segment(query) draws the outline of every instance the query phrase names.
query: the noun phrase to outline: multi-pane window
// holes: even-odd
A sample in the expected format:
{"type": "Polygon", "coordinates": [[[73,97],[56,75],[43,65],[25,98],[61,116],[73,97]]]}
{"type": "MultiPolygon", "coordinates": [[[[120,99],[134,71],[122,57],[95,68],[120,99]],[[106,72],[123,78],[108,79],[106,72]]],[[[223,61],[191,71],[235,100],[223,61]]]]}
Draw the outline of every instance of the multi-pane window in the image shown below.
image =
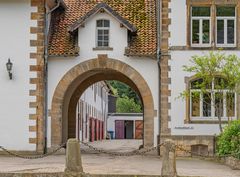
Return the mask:
{"type": "Polygon", "coordinates": [[[110,21],[108,20],[97,20],[96,24],[97,30],[97,47],[109,47],[109,37],[110,21]]]}
{"type": "Polygon", "coordinates": [[[210,31],[211,27],[211,12],[210,7],[192,7],[191,20],[191,42],[192,46],[198,46],[207,47],[211,45],[211,35],[210,31]]]}
{"type": "Polygon", "coordinates": [[[236,40],[237,32],[237,16],[236,7],[234,6],[192,6],[191,9],[191,45],[193,47],[210,47],[213,45],[217,47],[236,47],[237,38],[236,40]]]}
{"type": "Polygon", "coordinates": [[[217,26],[216,30],[217,30],[216,34],[217,46],[222,47],[234,47],[236,44],[236,12],[235,7],[217,7],[216,12],[216,26],[217,26]]]}
{"type": "Polygon", "coordinates": [[[221,77],[216,77],[212,83],[203,91],[201,88],[201,85],[203,81],[202,79],[195,80],[191,82],[190,87],[190,116],[191,120],[204,120],[209,119],[216,120],[219,115],[222,119],[235,118],[236,116],[236,93],[234,93],[227,89],[221,89],[224,83],[224,79],[220,78],[221,77]]]}

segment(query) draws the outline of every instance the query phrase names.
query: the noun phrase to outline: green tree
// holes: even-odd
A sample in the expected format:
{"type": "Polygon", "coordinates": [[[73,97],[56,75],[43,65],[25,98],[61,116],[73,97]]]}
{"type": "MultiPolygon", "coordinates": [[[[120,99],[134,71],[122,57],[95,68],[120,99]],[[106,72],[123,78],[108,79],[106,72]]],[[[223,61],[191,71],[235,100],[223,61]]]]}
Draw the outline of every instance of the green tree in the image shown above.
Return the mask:
{"type": "MultiPolygon", "coordinates": [[[[210,101],[210,106],[214,106],[216,111],[216,116],[218,117],[220,130],[222,133],[222,121],[221,121],[223,105],[223,94],[220,93],[222,89],[228,90],[229,96],[235,96],[229,93],[239,93],[240,73],[240,59],[235,55],[226,55],[221,52],[210,52],[209,54],[202,56],[193,56],[191,60],[191,66],[184,66],[184,71],[190,72],[195,74],[196,78],[200,78],[201,79],[194,83],[197,88],[201,90],[201,93],[205,95],[210,101]],[[212,83],[214,83],[214,88],[212,87],[212,83]],[[218,93],[215,91],[218,90],[218,93]]],[[[193,93],[190,94],[190,90],[186,90],[180,95],[183,97],[188,97],[192,96],[194,100],[195,96],[199,98],[199,92],[193,93]]],[[[228,100],[234,100],[230,98],[229,98],[228,100]]]]}
{"type": "Polygon", "coordinates": [[[114,91],[114,95],[120,97],[120,98],[124,98],[126,97],[130,99],[133,99],[136,104],[139,105],[140,105],[141,111],[142,109],[142,104],[137,93],[130,87],[127,85],[121,82],[114,80],[110,81],[108,81],[108,83],[112,88],[114,91]]]}
{"type": "Polygon", "coordinates": [[[126,96],[123,98],[119,97],[117,100],[117,112],[120,113],[140,113],[142,112],[141,107],[140,105],[135,103],[134,99],[132,97],[131,99],[126,96]]]}
{"type": "Polygon", "coordinates": [[[223,133],[221,133],[217,139],[217,151],[218,155],[222,156],[227,155],[231,155],[239,159],[240,159],[240,120],[236,120],[229,123],[231,124],[225,127],[223,133]]]}

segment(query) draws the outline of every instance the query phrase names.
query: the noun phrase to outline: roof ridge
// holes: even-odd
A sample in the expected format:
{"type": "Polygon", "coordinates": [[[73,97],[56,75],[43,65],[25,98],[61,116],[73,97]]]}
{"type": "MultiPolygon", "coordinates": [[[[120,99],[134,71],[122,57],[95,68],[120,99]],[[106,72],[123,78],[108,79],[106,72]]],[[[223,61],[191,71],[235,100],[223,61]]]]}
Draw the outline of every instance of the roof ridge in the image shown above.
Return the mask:
{"type": "Polygon", "coordinates": [[[127,20],[122,17],[121,15],[111,8],[108,4],[104,2],[100,2],[91,9],[93,10],[88,11],[85,15],[79,18],[79,20],[78,20],[69,27],[68,30],[69,32],[73,32],[77,29],[89,18],[97,13],[102,9],[103,9],[109,13],[121,23],[129,30],[134,33],[137,32],[137,28],[127,20]]]}

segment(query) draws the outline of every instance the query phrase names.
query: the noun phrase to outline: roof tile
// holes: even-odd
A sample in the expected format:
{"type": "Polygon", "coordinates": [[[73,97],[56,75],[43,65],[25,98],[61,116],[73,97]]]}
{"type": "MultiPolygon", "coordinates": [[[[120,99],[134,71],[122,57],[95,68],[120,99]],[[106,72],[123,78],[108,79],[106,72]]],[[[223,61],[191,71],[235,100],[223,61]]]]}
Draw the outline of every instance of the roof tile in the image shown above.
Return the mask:
{"type": "Polygon", "coordinates": [[[49,55],[60,56],[78,55],[79,50],[76,46],[77,40],[73,35],[68,32],[69,27],[91,10],[99,3],[104,2],[106,3],[121,16],[132,24],[137,27],[137,36],[133,38],[128,47],[126,51],[126,55],[149,56],[155,56],[157,43],[156,41],[157,37],[156,32],[156,0],[63,0],[68,8],[64,10],[61,9],[53,12],[52,17],[51,29],[49,45],[49,55]]]}

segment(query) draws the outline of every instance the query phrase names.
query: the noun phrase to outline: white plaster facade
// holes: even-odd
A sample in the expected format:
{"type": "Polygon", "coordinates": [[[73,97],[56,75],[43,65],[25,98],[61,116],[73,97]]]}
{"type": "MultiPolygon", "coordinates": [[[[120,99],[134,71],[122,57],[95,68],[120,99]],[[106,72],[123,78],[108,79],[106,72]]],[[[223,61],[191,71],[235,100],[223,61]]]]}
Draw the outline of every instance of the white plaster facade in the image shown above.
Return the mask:
{"type": "Polygon", "coordinates": [[[141,120],[142,122],[143,118],[143,115],[140,113],[135,113],[127,114],[129,113],[123,114],[125,113],[121,114],[117,114],[116,112],[116,114],[112,113],[114,114],[110,114],[108,115],[107,124],[107,131],[112,131],[114,134],[114,138],[115,136],[115,122],[116,120],[133,121],[133,137],[135,137],[135,121],[137,120],[141,120]]]}
{"type": "MultiPolygon", "coordinates": [[[[170,73],[171,83],[170,87],[171,91],[171,97],[169,101],[171,104],[171,108],[170,113],[171,121],[169,121],[169,128],[171,128],[171,135],[214,135],[219,134],[219,124],[205,124],[207,123],[199,124],[195,124],[193,123],[189,124],[185,124],[184,120],[186,117],[186,100],[184,99],[178,98],[182,92],[186,89],[185,77],[190,77],[194,75],[193,73],[185,72],[183,70],[183,65],[191,65],[190,60],[192,56],[197,55],[201,56],[207,54],[211,51],[209,50],[196,50],[198,49],[191,50],[187,50],[175,49],[170,51],[171,58],[170,63],[171,70],[170,73]]],[[[170,3],[171,12],[170,15],[171,21],[170,30],[171,36],[169,42],[169,47],[181,47],[187,45],[187,10],[186,0],[172,0],[170,3]]],[[[224,50],[225,55],[231,54],[235,54],[240,58],[240,51],[236,50],[224,50]]]]}
{"type": "Polygon", "coordinates": [[[108,101],[109,89],[105,82],[101,81],[103,82],[98,82],[94,84],[85,90],[80,99],[77,106],[76,119],[77,125],[76,129],[78,130],[78,127],[80,131],[75,133],[79,134],[79,140],[82,141],[88,142],[90,137],[89,138],[89,134],[90,122],[89,121],[90,117],[101,121],[104,123],[104,136],[106,133],[106,127],[107,123],[106,123],[108,111],[108,101]]]}
{"type": "MultiPolygon", "coordinates": [[[[29,54],[36,51],[36,47],[30,47],[30,39],[37,40],[36,34],[30,34],[30,27],[37,26],[37,22],[31,19],[31,12],[35,12],[38,10],[30,5],[30,0],[0,0],[0,22],[1,26],[0,31],[0,103],[1,107],[0,114],[0,139],[1,145],[11,150],[36,150],[36,144],[29,144],[29,138],[36,138],[36,132],[29,132],[29,126],[36,125],[36,120],[29,120],[29,114],[36,114],[35,108],[29,108],[29,103],[36,101],[36,96],[29,96],[29,90],[37,89],[34,84],[30,84],[29,80],[36,77],[36,72],[30,72],[29,65],[36,65],[36,60],[31,60],[29,54]],[[13,63],[13,80],[9,80],[6,64],[9,57],[13,63]]],[[[121,26],[119,22],[113,17],[106,13],[98,13],[88,19],[84,25],[84,27],[80,27],[78,31],[78,39],[80,50],[80,55],[75,57],[50,57],[48,65],[48,109],[50,110],[54,92],[58,84],[65,74],[75,66],[88,60],[95,58],[100,54],[107,54],[109,58],[122,61],[135,69],[146,81],[151,91],[154,103],[154,109],[156,112],[154,119],[154,144],[156,145],[159,132],[158,105],[159,98],[158,69],[157,61],[147,57],[137,57],[123,55],[128,44],[127,28],[121,26]],[[114,50],[93,50],[96,46],[96,19],[106,19],[110,20],[110,46],[114,50]]],[[[185,124],[184,120],[186,116],[186,105],[185,100],[177,99],[180,93],[186,89],[185,77],[193,76],[188,73],[184,72],[182,66],[190,64],[190,60],[193,55],[202,55],[209,52],[208,50],[185,50],[175,49],[170,51],[171,59],[169,63],[171,70],[169,73],[171,80],[170,88],[171,92],[168,102],[171,103],[169,127],[171,130],[171,135],[214,135],[219,133],[219,129],[217,124],[185,124]]],[[[187,46],[187,13],[186,0],[172,0],[170,3],[171,12],[169,14],[171,20],[170,29],[169,47],[183,46],[187,46]]],[[[51,118],[49,115],[48,122],[48,147],[51,147],[51,118]]],[[[240,57],[240,50],[224,50],[226,54],[235,54],[240,57]]]]}
{"type": "MultiPolygon", "coordinates": [[[[80,27],[78,33],[79,34],[78,38],[80,50],[80,55],[77,57],[49,57],[49,84],[48,91],[49,95],[48,99],[49,105],[49,110],[51,107],[51,103],[54,91],[58,83],[64,75],[66,73],[72,68],[78,64],[93,58],[97,58],[98,54],[107,54],[109,58],[119,60],[129,65],[139,72],[141,76],[145,79],[152,93],[153,98],[154,102],[154,109],[158,111],[158,68],[157,61],[151,59],[146,57],[128,57],[124,55],[125,49],[128,45],[127,40],[127,29],[124,27],[120,27],[120,23],[116,19],[110,15],[106,13],[99,13],[91,17],[87,20],[84,27],[80,27]],[[106,50],[93,50],[96,46],[96,20],[100,19],[106,19],[110,20],[110,45],[113,49],[112,51],[106,50]]],[[[158,118],[155,114],[154,123],[154,143],[157,144],[157,135],[159,134],[158,123],[158,118]]],[[[50,140],[51,138],[49,130],[48,140],[49,140],[48,146],[50,146],[50,140]]],[[[50,126],[50,119],[49,117],[49,128],[50,126]]]]}
{"type": "MultiPolygon", "coordinates": [[[[36,108],[30,108],[29,104],[36,101],[36,96],[29,96],[29,90],[36,90],[36,84],[30,84],[30,78],[36,78],[37,74],[29,69],[31,65],[36,65],[36,60],[30,59],[30,54],[37,51],[37,47],[30,47],[30,40],[37,40],[37,34],[30,34],[30,27],[37,27],[37,20],[31,20],[31,13],[37,12],[37,7],[31,7],[31,0],[0,0],[0,21],[1,25],[0,32],[0,86],[0,103],[1,107],[0,114],[0,145],[10,150],[27,151],[36,151],[36,144],[29,143],[29,138],[37,138],[36,132],[29,132],[29,126],[36,126],[36,120],[30,120],[28,115],[36,114],[36,108]],[[13,80],[10,80],[6,68],[6,64],[9,57],[13,64],[13,80]]],[[[49,57],[48,70],[48,96],[47,100],[48,104],[48,108],[50,111],[54,91],[62,77],[72,68],[78,64],[93,58],[97,58],[98,54],[107,54],[109,58],[119,60],[133,67],[146,81],[152,93],[154,101],[154,109],[158,111],[158,70],[157,61],[147,57],[128,57],[124,55],[125,49],[128,45],[127,29],[124,27],[120,27],[120,23],[113,17],[106,13],[99,13],[88,19],[84,28],[79,28],[79,39],[80,55],[76,57],[49,57]],[[92,50],[95,46],[96,22],[97,19],[110,19],[110,46],[114,49],[111,51],[104,50],[100,51],[92,50]]],[[[49,116],[47,128],[47,133],[48,147],[51,147],[51,117],[49,116]]],[[[158,127],[158,116],[156,113],[154,120],[154,142],[157,143],[158,127]]]]}
{"type": "Polygon", "coordinates": [[[29,132],[29,126],[36,125],[36,120],[29,120],[29,114],[34,114],[36,110],[33,108],[29,108],[29,102],[35,101],[36,97],[34,96],[29,96],[29,89],[35,89],[35,85],[30,84],[29,79],[35,77],[37,73],[29,71],[29,66],[35,64],[35,60],[31,60],[29,54],[37,49],[34,47],[30,47],[30,39],[36,39],[36,35],[30,34],[30,27],[37,26],[36,22],[31,20],[31,12],[36,12],[36,8],[31,7],[30,0],[0,0],[0,21],[1,25],[0,30],[0,92],[0,106],[1,104],[0,113],[0,144],[10,150],[35,150],[37,145],[29,144],[29,137],[35,138],[37,133],[29,132]],[[13,79],[10,81],[6,68],[6,64],[9,57],[13,65],[13,79]]]}

